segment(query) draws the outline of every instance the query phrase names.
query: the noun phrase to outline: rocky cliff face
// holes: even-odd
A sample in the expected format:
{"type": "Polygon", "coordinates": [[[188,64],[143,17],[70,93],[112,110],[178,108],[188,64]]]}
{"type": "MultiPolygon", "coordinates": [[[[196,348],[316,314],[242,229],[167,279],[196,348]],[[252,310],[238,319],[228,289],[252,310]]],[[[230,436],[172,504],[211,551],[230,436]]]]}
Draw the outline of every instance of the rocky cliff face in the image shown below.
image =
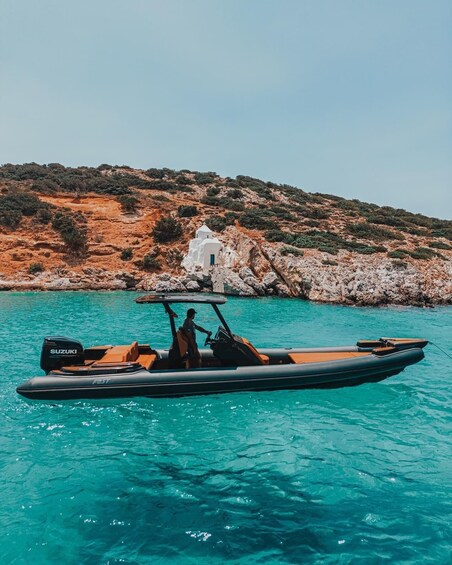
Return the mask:
{"type": "Polygon", "coordinates": [[[432,305],[452,303],[452,271],[451,222],[342,199],[329,195],[311,195],[292,187],[280,186],[244,177],[225,179],[211,173],[178,172],[152,169],[145,171],[120,168],[80,169],[68,169],[61,166],[9,166],[0,167],[0,290],[104,290],[131,289],[162,292],[214,291],[245,296],[274,296],[295,297],[325,302],[363,305],[398,304],[432,305]],[[187,271],[180,266],[196,228],[206,221],[224,244],[223,264],[206,273],[194,269],[187,271]],[[159,221],[171,217],[169,233],[158,232],[159,221]]]}

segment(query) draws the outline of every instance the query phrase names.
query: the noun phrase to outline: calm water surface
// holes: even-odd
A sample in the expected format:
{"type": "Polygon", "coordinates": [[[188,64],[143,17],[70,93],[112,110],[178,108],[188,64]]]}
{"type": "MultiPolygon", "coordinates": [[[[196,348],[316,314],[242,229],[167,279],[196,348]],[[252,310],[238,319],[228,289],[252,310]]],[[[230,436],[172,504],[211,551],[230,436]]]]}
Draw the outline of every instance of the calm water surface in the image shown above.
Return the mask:
{"type": "MultiPolygon", "coordinates": [[[[426,349],[426,360],[385,382],[346,389],[241,393],[189,398],[51,402],[24,401],[15,392],[15,386],[38,371],[42,337],[47,334],[69,335],[87,344],[149,342],[156,347],[168,347],[170,337],[162,306],[134,305],[132,293],[4,293],[0,295],[0,486],[0,563],[156,563],[160,564],[281,563],[451,563],[452,524],[451,361],[431,345],[426,349]]],[[[451,308],[424,309],[404,308],[375,309],[317,305],[298,300],[269,299],[231,299],[222,309],[234,330],[261,346],[353,344],[357,339],[391,335],[427,337],[452,354],[451,308]]],[[[199,306],[197,322],[213,330],[218,326],[209,307],[199,306]]]]}

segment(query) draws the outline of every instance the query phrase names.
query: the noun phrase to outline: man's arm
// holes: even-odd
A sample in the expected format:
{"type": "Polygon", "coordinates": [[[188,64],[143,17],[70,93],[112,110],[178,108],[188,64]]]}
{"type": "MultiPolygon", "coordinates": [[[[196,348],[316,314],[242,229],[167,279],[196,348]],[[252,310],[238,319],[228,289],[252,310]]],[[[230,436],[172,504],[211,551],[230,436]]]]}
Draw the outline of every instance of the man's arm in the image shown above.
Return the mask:
{"type": "Polygon", "coordinates": [[[195,329],[203,333],[208,334],[210,334],[213,333],[209,331],[194,323],[194,325],[195,329]]]}

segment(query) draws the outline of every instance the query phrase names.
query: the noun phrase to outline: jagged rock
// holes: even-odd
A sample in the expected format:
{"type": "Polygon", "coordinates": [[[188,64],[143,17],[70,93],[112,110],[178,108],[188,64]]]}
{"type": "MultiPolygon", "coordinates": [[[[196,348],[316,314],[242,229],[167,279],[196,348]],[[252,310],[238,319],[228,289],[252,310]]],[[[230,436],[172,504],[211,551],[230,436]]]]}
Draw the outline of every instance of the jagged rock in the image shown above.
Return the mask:
{"type": "Polygon", "coordinates": [[[271,271],[264,276],[262,283],[263,284],[265,288],[274,288],[280,281],[279,277],[278,276],[275,272],[271,271]]]}
{"type": "Polygon", "coordinates": [[[251,238],[242,232],[235,226],[229,226],[222,234],[217,237],[224,243],[223,258],[224,266],[236,271],[242,267],[246,268],[249,267],[257,278],[261,278],[265,272],[267,272],[269,268],[267,259],[264,257],[257,241],[251,238]]]}
{"type": "Polygon", "coordinates": [[[243,296],[256,296],[257,294],[255,290],[250,286],[243,281],[237,273],[229,269],[222,269],[224,290],[224,294],[243,296]]]}
{"type": "Polygon", "coordinates": [[[207,286],[211,285],[211,276],[208,274],[201,272],[197,274],[197,278],[196,279],[200,286],[207,286]]]}
{"type": "Polygon", "coordinates": [[[192,292],[197,292],[201,290],[201,288],[197,281],[189,280],[185,285],[186,290],[192,292]]]}
{"type": "Polygon", "coordinates": [[[168,293],[171,292],[186,292],[186,287],[182,284],[181,280],[175,277],[164,278],[163,280],[160,275],[160,279],[157,283],[155,287],[155,291],[158,292],[168,293]]]}
{"type": "Polygon", "coordinates": [[[155,275],[148,275],[144,277],[143,277],[141,281],[136,285],[136,290],[149,291],[154,291],[156,283],[156,280],[155,275]]]}
{"type": "Polygon", "coordinates": [[[185,284],[191,281],[198,281],[198,274],[194,272],[189,272],[182,280],[184,284],[185,284]]]}
{"type": "Polygon", "coordinates": [[[275,286],[275,290],[278,296],[283,297],[289,297],[291,296],[291,292],[287,286],[285,284],[281,283],[277,283],[275,286]]]}
{"type": "Polygon", "coordinates": [[[133,289],[137,286],[138,281],[136,277],[128,273],[124,272],[116,274],[116,278],[124,283],[126,289],[133,289]]]}
{"type": "Polygon", "coordinates": [[[254,273],[253,272],[250,267],[242,267],[239,271],[239,275],[242,279],[255,277],[254,273]]]}
{"type": "Polygon", "coordinates": [[[266,294],[266,290],[265,285],[258,280],[251,269],[249,267],[245,267],[239,270],[239,274],[243,281],[249,286],[254,289],[259,296],[263,296],[266,294]]]}

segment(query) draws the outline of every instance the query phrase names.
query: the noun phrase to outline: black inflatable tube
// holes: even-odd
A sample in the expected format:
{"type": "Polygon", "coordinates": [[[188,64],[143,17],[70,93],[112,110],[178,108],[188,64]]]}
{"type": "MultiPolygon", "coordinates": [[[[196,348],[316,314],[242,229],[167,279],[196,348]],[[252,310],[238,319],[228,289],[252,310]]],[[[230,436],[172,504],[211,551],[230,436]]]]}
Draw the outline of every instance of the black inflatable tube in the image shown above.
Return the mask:
{"type": "Polygon", "coordinates": [[[242,391],[254,391],[307,388],[333,388],[358,385],[367,382],[376,382],[399,373],[406,367],[423,359],[424,354],[421,348],[410,348],[381,357],[374,355],[326,362],[284,365],[220,368],[206,368],[187,370],[138,371],[124,374],[105,374],[101,376],[75,376],[49,375],[32,378],[16,389],[19,394],[30,399],[53,400],[91,398],[115,398],[139,396],[162,397],[211,394],[242,391]]]}

